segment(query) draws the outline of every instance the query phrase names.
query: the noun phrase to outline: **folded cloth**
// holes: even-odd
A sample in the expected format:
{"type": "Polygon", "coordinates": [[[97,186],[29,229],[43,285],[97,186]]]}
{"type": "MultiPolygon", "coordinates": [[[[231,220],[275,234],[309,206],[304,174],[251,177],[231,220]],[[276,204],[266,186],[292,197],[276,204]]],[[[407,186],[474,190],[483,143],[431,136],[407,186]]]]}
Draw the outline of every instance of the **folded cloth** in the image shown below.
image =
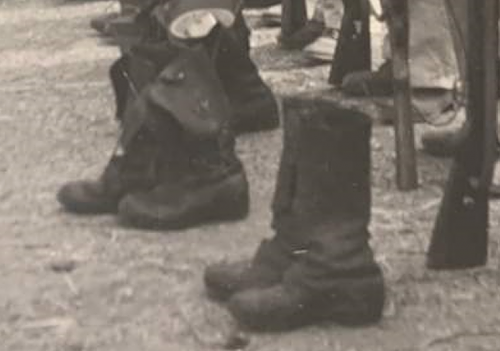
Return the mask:
{"type": "Polygon", "coordinates": [[[170,34],[179,39],[195,39],[207,36],[218,23],[225,27],[233,26],[237,13],[243,5],[242,0],[175,0],[167,3],[168,9],[164,14],[169,18],[166,20],[170,34]]]}

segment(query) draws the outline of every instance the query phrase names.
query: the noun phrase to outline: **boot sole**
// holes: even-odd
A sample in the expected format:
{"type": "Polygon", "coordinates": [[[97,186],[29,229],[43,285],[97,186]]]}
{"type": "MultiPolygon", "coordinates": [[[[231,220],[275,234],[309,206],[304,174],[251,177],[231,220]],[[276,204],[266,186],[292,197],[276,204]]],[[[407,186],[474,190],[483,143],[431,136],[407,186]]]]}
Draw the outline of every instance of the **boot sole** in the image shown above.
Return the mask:
{"type": "Polygon", "coordinates": [[[333,323],[340,326],[349,327],[366,327],[378,323],[382,317],[382,310],[362,316],[358,316],[359,320],[347,320],[336,311],[329,310],[328,305],[328,301],[315,303],[309,307],[305,307],[303,310],[281,316],[266,315],[265,320],[262,315],[255,316],[241,309],[232,297],[227,303],[228,309],[238,322],[242,326],[249,330],[257,332],[278,332],[291,331],[308,326],[329,323],[333,323]]]}
{"type": "Polygon", "coordinates": [[[116,214],[118,210],[118,203],[106,202],[105,200],[99,201],[88,201],[86,202],[77,200],[78,196],[74,196],[70,193],[63,189],[58,192],[56,197],[58,201],[63,207],[63,209],[67,212],[79,215],[101,215],[116,214]]]}
{"type": "Polygon", "coordinates": [[[249,210],[248,186],[246,179],[243,175],[235,175],[217,185],[218,189],[211,192],[215,193],[202,204],[199,204],[186,211],[175,216],[161,216],[161,211],[136,211],[137,206],[134,203],[133,196],[124,198],[119,204],[118,215],[119,222],[126,226],[129,226],[141,229],[158,230],[176,230],[185,229],[202,224],[240,220],[247,217],[249,210]],[[236,190],[228,190],[224,188],[232,188],[236,190]],[[223,192],[226,194],[217,194],[223,192]]]}

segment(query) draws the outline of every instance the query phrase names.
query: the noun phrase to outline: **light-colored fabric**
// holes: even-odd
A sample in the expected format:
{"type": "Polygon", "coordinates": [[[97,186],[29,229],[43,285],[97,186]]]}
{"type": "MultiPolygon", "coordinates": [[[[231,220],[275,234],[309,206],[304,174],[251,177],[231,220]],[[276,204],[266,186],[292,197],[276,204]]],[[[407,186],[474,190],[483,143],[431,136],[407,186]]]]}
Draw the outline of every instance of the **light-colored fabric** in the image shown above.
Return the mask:
{"type": "MultiPolygon", "coordinates": [[[[457,84],[459,77],[459,73],[449,18],[446,9],[445,0],[410,0],[409,5],[410,35],[409,47],[410,51],[410,70],[412,86],[416,88],[432,88],[453,89],[457,84]]],[[[313,15],[313,19],[324,22],[327,28],[340,28],[343,10],[342,0],[318,0],[313,15]]],[[[387,59],[391,57],[387,36],[383,43],[383,56],[387,59]]],[[[372,43],[373,48],[377,51],[377,43],[372,43]]],[[[373,38],[378,37],[373,34],[373,38]]]]}
{"type": "Polygon", "coordinates": [[[342,19],[343,11],[343,5],[341,0],[317,0],[312,17],[313,20],[320,22],[325,23],[326,28],[333,29],[340,29],[342,19]]]}
{"type": "Polygon", "coordinates": [[[383,9],[380,0],[370,0],[369,2],[370,4],[371,12],[377,19],[381,19],[383,16],[383,9]]]}
{"type": "Polygon", "coordinates": [[[332,60],[337,43],[336,39],[330,36],[322,36],[315,41],[304,48],[304,53],[308,56],[316,60],[320,61],[329,62],[332,60]]]}
{"type": "MultiPolygon", "coordinates": [[[[409,46],[410,54],[410,75],[412,86],[416,88],[432,88],[453,89],[459,80],[459,72],[457,60],[454,49],[453,37],[451,30],[449,16],[446,9],[445,0],[413,0],[408,2],[409,6],[410,36],[409,46]]],[[[386,51],[386,55],[390,58],[390,52],[386,51]]],[[[387,47],[387,39],[384,45],[387,47]]]]}
{"type": "Polygon", "coordinates": [[[444,0],[450,24],[450,29],[455,46],[455,53],[456,55],[461,79],[465,80],[466,60],[465,56],[467,49],[467,5],[468,0],[444,0]]]}

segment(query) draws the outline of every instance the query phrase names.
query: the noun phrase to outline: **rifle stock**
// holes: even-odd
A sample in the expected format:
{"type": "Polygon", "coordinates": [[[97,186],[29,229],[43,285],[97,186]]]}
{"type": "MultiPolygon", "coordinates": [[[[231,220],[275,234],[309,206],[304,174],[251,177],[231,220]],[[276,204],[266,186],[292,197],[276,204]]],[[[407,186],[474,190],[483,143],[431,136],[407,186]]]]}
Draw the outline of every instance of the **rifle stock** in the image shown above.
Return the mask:
{"type": "Polygon", "coordinates": [[[434,269],[461,269],[484,265],[487,260],[488,244],[489,194],[494,164],[496,160],[497,98],[497,69],[496,64],[498,48],[498,0],[467,0],[467,36],[466,71],[467,120],[461,132],[463,136],[463,143],[455,156],[436,221],[427,256],[427,267],[434,269]]]}
{"type": "Polygon", "coordinates": [[[333,85],[340,85],[344,77],[348,74],[357,71],[371,70],[371,53],[370,30],[370,6],[367,0],[343,0],[344,10],[339,36],[332,63],[329,79],[329,83],[333,85]]]}
{"type": "Polygon", "coordinates": [[[307,13],[306,0],[282,0],[282,16],[281,37],[287,37],[293,34],[297,30],[302,28],[306,23],[308,18],[307,13]]]}

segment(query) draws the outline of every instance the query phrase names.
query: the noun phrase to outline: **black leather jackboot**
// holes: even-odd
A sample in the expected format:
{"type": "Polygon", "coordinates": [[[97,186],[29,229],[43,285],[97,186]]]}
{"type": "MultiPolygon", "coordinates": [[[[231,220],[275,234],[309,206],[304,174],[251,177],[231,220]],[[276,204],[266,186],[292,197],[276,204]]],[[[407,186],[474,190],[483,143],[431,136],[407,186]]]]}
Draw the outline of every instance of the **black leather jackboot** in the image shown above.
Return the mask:
{"type": "Polygon", "coordinates": [[[270,286],[247,289],[233,295],[229,301],[229,310],[241,324],[255,330],[285,330],[326,321],[349,325],[362,325],[376,322],[381,318],[384,301],[384,285],[381,270],[374,260],[373,253],[368,242],[370,236],[368,230],[371,204],[370,197],[370,119],[364,114],[343,108],[325,98],[305,96],[285,101],[285,117],[292,120],[296,135],[294,145],[284,145],[295,149],[296,159],[294,182],[287,185],[292,204],[278,223],[273,239],[288,245],[290,253],[295,253],[296,257],[282,275],[282,280],[270,286]]]}

